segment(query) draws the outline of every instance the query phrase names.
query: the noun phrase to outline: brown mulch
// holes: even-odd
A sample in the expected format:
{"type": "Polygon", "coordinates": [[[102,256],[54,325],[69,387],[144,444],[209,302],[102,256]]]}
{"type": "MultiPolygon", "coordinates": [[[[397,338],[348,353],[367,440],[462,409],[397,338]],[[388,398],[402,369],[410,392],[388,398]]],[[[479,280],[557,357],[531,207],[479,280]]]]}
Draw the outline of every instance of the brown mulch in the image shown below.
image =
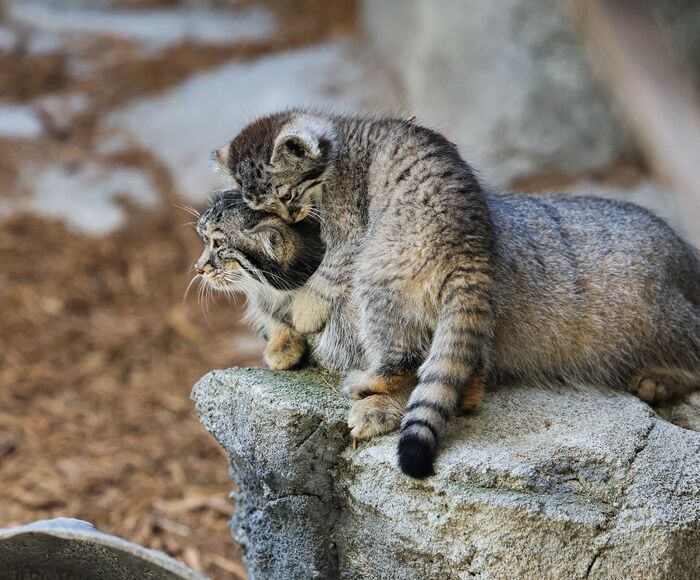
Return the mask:
{"type": "Polygon", "coordinates": [[[61,54],[51,54],[31,55],[24,53],[14,54],[0,52],[0,93],[5,101],[22,101],[46,94],[57,92],[65,87],[68,79],[65,56],[61,54]]]}
{"type": "Polygon", "coordinates": [[[210,316],[208,326],[196,299],[181,300],[200,244],[192,229],[179,225],[187,219],[178,209],[133,214],[125,228],[98,240],[69,232],[61,225],[30,216],[15,216],[0,224],[0,350],[3,360],[0,370],[0,524],[8,527],[47,517],[68,516],[86,519],[104,531],[163,551],[216,578],[245,575],[226,526],[233,507],[226,499],[231,488],[224,454],[196,420],[188,394],[193,383],[209,369],[260,362],[255,354],[240,355],[231,344],[234,335],[248,332],[239,325],[239,309],[224,304],[210,316]]]}
{"type": "MultiPolygon", "coordinates": [[[[188,395],[194,382],[212,368],[260,364],[258,352],[235,347],[233,339],[251,336],[240,322],[240,310],[221,299],[206,318],[193,293],[183,304],[183,294],[201,245],[191,227],[181,225],[193,218],[177,208],[177,185],[154,153],[133,148],[107,160],[115,166],[136,166],[149,175],[163,199],[157,210],[130,207],[124,228],[101,238],[88,237],[34,215],[17,215],[0,220],[0,528],[65,515],[85,519],[103,531],[163,551],[214,578],[241,578],[246,574],[227,526],[234,507],[226,498],[232,489],[224,453],[198,422],[188,395]]],[[[68,127],[55,132],[50,125],[40,140],[17,142],[0,139],[0,199],[26,196],[19,169],[48,162],[79,163],[93,155],[94,137],[104,114],[134,99],[163,91],[193,74],[231,60],[243,60],[327,40],[349,33],[354,27],[354,0],[327,2],[323,0],[261,0],[277,16],[282,28],[272,39],[221,46],[176,45],[157,55],[140,54],[132,44],[115,38],[80,37],[61,55],[32,55],[22,50],[0,57],[0,92],[5,100],[20,103],[51,94],[84,93],[90,96],[90,107],[68,127]],[[71,77],[70,59],[89,63],[89,73],[71,77]]],[[[123,0],[130,8],[175,5],[178,0],[123,0]]],[[[221,5],[254,3],[222,0],[221,5]]]]}

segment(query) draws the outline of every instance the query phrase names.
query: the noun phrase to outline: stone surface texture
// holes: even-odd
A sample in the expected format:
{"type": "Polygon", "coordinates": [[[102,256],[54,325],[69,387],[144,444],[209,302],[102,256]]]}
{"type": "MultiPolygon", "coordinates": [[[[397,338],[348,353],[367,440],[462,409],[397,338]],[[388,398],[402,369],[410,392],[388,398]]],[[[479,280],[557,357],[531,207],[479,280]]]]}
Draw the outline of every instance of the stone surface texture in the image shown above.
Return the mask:
{"type": "MultiPolygon", "coordinates": [[[[498,389],[487,394],[483,408],[473,415],[452,420],[436,464],[436,475],[421,482],[400,474],[395,463],[396,434],[381,436],[352,449],[344,420],[351,401],[338,390],[335,378],[306,371],[278,372],[256,369],[232,369],[208,373],[194,388],[192,396],[203,425],[227,450],[236,487],[237,512],[232,522],[234,539],[242,546],[251,578],[607,578],[683,579],[700,576],[700,434],[661,420],[650,407],[630,395],[579,388],[558,391],[524,386],[498,389]]],[[[692,400],[683,409],[687,416],[692,400]]]]}
{"type": "Polygon", "coordinates": [[[186,567],[164,553],[148,549],[115,536],[102,533],[85,521],[69,518],[58,518],[34,522],[28,525],[14,528],[0,529],[0,579],[49,579],[88,578],[96,580],[131,580],[135,578],[157,580],[204,580],[203,576],[186,567]]]}
{"type": "Polygon", "coordinates": [[[539,173],[580,172],[607,166],[630,150],[629,141],[616,118],[591,69],[562,3],[555,0],[469,0],[364,0],[361,13],[365,31],[373,50],[395,80],[408,110],[417,114],[420,121],[442,130],[459,145],[466,159],[481,171],[487,182],[500,187],[507,186],[513,178],[539,173]]]}

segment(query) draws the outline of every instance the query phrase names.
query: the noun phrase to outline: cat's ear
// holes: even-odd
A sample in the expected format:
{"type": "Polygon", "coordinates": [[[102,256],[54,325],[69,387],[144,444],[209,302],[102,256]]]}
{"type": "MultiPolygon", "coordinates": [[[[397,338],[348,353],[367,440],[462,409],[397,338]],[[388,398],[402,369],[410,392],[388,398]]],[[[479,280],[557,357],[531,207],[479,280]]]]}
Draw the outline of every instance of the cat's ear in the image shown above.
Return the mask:
{"type": "Polygon", "coordinates": [[[294,164],[306,160],[317,160],[321,154],[321,151],[319,143],[320,139],[313,133],[299,128],[290,130],[282,131],[277,137],[274,143],[271,161],[274,164],[289,162],[294,164]]]}
{"type": "Polygon", "coordinates": [[[229,151],[230,145],[228,144],[216,150],[212,154],[212,159],[216,165],[218,169],[223,170],[228,170],[228,163],[229,151]]]}
{"type": "Polygon", "coordinates": [[[277,254],[283,243],[284,239],[280,231],[273,227],[258,228],[254,233],[258,240],[265,254],[272,259],[277,259],[277,254]]]}
{"type": "Polygon", "coordinates": [[[274,142],[271,160],[271,164],[285,164],[297,167],[307,164],[315,165],[328,161],[334,147],[335,135],[333,125],[322,117],[311,115],[300,115],[282,127],[274,142]]]}

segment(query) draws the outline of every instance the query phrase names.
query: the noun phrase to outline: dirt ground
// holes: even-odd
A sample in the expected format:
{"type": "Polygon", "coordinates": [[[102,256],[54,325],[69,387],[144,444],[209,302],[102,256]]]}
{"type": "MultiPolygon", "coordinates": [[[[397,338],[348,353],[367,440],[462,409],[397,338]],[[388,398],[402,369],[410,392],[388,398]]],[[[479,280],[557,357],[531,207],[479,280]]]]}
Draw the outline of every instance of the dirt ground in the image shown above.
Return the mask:
{"type": "MultiPolygon", "coordinates": [[[[178,207],[177,193],[167,170],[146,153],[135,150],[112,159],[116,166],[138,166],[148,172],[158,187],[163,202],[153,210],[127,206],[129,218],[121,229],[102,237],[90,237],[67,229],[64,225],[28,214],[5,217],[0,224],[0,526],[13,526],[49,517],[68,516],[88,520],[101,530],[165,552],[213,578],[246,577],[227,525],[234,506],[226,499],[231,488],[225,456],[196,419],[188,394],[194,382],[209,369],[260,363],[255,349],[234,349],[233,339],[244,340],[248,331],[239,321],[239,308],[219,298],[219,306],[212,306],[207,320],[194,295],[182,301],[201,244],[188,222],[192,218],[178,207]]],[[[91,51],[106,64],[88,78],[71,79],[62,55],[36,56],[19,53],[1,58],[0,91],[4,99],[19,103],[36,96],[70,90],[88,91],[96,104],[67,130],[50,131],[40,142],[18,143],[0,140],[0,196],[22,196],[15,177],[21,157],[66,159],[89,155],[95,121],[112,108],[130,100],[171,86],[190,74],[233,58],[241,59],[346,33],[352,26],[352,2],[329,3],[309,0],[295,3],[267,2],[284,20],[283,33],[270,40],[226,47],[175,46],[156,58],[136,56],[128,46],[88,41],[76,44],[75,51],[91,51]]]]}
{"type": "Polygon", "coordinates": [[[0,309],[2,313],[0,345],[4,360],[0,373],[0,521],[7,527],[47,517],[70,516],[88,520],[102,530],[166,552],[211,575],[244,575],[226,526],[233,507],[226,499],[230,490],[225,457],[195,418],[188,396],[192,384],[208,369],[258,363],[257,357],[233,357],[232,337],[242,332],[236,308],[220,307],[206,324],[196,299],[181,302],[189,268],[200,244],[189,228],[180,227],[182,212],[164,211],[133,216],[128,226],[100,240],[69,232],[61,225],[26,215],[5,220],[0,231],[0,309]]]}

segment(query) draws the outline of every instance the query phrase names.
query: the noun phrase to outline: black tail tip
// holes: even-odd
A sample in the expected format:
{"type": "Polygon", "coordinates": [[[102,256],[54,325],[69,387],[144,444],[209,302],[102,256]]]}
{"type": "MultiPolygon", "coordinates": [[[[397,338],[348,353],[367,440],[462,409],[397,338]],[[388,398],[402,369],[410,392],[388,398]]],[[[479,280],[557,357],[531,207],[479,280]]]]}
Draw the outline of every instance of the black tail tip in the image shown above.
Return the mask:
{"type": "Polygon", "coordinates": [[[433,464],[435,453],[433,446],[427,441],[417,436],[403,433],[400,437],[398,447],[398,460],[401,471],[405,474],[411,477],[421,479],[429,476],[434,475],[433,464]]]}

